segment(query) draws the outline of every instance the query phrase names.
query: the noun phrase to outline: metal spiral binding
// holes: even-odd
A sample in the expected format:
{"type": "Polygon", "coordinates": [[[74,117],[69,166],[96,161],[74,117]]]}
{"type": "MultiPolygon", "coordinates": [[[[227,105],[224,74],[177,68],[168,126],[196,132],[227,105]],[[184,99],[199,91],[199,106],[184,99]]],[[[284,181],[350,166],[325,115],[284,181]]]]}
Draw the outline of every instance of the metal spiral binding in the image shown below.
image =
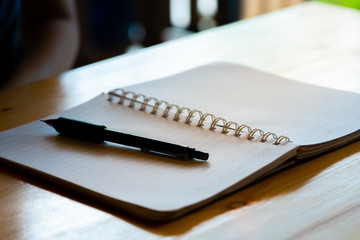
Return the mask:
{"type": "Polygon", "coordinates": [[[163,100],[159,100],[153,97],[148,97],[142,94],[136,94],[133,92],[118,88],[113,90],[108,93],[108,101],[113,101],[113,97],[119,98],[118,104],[124,104],[124,100],[129,100],[129,105],[127,106],[134,109],[135,103],[141,104],[139,111],[146,111],[146,107],[150,107],[150,114],[157,114],[158,110],[162,110],[162,117],[167,118],[169,117],[169,114],[172,109],[176,110],[173,120],[179,121],[184,112],[186,117],[185,124],[191,124],[192,120],[195,115],[198,115],[199,119],[197,122],[197,127],[203,127],[206,120],[210,118],[210,125],[209,129],[213,131],[218,127],[221,127],[221,133],[228,134],[231,129],[234,133],[234,136],[239,137],[243,133],[247,134],[246,138],[249,140],[254,140],[256,133],[261,137],[260,142],[264,142],[268,141],[269,136],[273,139],[275,145],[281,144],[283,141],[290,142],[290,139],[286,136],[278,136],[271,132],[265,132],[261,129],[255,128],[253,129],[249,126],[245,124],[239,124],[235,122],[227,120],[221,117],[217,117],[210,113],[204,113],[199,110],[192,110],[186,107],[181,107],[175,104],[171,104],[163,100]],[[164,110],[159,107],[162,105],[164,105],[164,110]],[[149,103],[153,102],[153,104],[149,103]]]}

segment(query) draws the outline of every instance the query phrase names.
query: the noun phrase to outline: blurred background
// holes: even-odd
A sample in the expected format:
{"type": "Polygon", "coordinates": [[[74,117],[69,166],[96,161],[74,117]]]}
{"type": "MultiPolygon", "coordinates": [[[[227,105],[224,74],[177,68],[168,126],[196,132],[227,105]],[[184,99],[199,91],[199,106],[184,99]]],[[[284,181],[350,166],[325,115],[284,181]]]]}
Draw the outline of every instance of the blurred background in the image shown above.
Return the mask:
{"type": "MultiPolygon", "coordinates": [[[[236,21],[249,18],[306,1],[307,0],[105,0],[77,0],[81,33],[81,40],[79,56],[74,67],[80,66],[136,50],[195,33],[201,31],[236,21]]],[[[317,1],[340,5],[356,9],[360,9],[360,0],[313,0],[317,1]]]]}

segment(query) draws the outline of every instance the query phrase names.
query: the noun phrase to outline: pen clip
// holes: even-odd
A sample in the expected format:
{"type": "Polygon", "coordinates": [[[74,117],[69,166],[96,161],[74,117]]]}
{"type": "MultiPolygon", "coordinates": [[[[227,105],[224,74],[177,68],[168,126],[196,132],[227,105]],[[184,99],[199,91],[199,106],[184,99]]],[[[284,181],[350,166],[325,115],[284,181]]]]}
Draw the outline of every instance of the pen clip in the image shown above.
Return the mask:
{"type": "Polygon", "coordinates": [[[175,153],[155,151],[148,148],[143,147],[139,149],[141,150],[139,151],[149,154],[154,154],[162,156],[171,157],[175,159],[179,159],[185,161],[193,160],[193,158],[191,158],[190,159],[189,154],[181,154],[179,153],[175,154],[175,153]]]}

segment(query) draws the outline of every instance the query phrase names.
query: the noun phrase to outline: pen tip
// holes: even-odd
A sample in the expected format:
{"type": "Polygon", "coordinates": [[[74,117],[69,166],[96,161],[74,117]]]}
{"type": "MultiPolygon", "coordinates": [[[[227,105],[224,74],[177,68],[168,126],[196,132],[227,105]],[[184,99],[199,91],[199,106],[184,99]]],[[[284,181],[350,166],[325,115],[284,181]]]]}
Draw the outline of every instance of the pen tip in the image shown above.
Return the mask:
{"type": "Polygon", "coordinates": [[[39,120],[41,121],[52,127],[54,126],[55,120],[51,119],[47,120],[39,120]]]}

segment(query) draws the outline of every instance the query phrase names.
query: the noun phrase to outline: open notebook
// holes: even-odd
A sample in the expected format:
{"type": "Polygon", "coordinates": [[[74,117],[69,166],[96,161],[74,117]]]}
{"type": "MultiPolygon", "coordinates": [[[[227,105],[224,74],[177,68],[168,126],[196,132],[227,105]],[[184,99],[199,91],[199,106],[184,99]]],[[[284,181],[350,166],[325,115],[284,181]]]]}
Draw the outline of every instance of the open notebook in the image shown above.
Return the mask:
{"type": "Polygon", "coordinates": [[[181,161],[144,153],[135,149],[110,143],[96,144],[59,136],[54,130],[41,122],[37,121],[0,133],[0,151],[1,161],[15,166],[92,198],[96,198],[113,207],[130,213],[144,219],[153,221],[174,219],[226,194],[235,191],[291,159],[308,157],[325,152],[360,138],[360,113],[357,108],[360,104],[360,95],[352,93],[323,88],[285,79],[239,65],[224,63],[217,63],[197,68],[168,78],[128,87],[124,90],[115,90],[108,94],[103,94],[79,106],[48,118],[66,117],[103,125],[111,129],[156,139],[190,146],[209,153],[210,157],[207,162],[193,161],[181,161]]]}

